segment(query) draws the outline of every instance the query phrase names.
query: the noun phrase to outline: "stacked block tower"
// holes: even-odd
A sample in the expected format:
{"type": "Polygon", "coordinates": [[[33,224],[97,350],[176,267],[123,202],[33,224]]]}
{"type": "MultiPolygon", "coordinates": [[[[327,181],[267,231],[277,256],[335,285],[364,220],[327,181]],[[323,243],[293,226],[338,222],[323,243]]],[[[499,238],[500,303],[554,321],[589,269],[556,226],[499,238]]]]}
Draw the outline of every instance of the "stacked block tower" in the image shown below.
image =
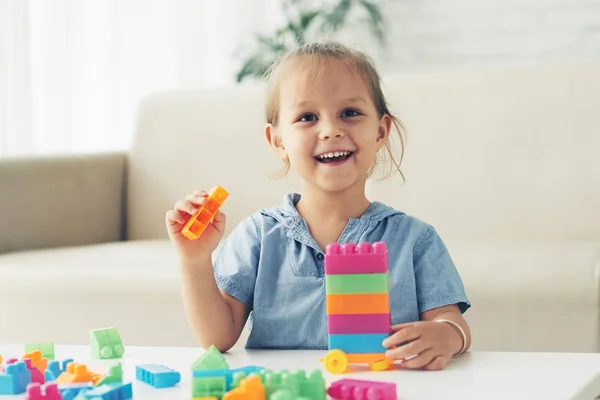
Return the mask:
{"type": "Polygon", "coordinates": [[[347,243],[343,245],[333,244],[327,246],[325,261],[325,270],[329,352],[323,361],[327,370],[332,373],[344,373],[349,364],[369,364],[371,370],[384,370],[390,367],[394,361],[385,357],[385,349],[382,345],[382,341],[391,334],[391,318],[389,302],[389,289],[390,285],[387,247],[384,242],[369,243],[365,242],[359,244],[347,243]]]}

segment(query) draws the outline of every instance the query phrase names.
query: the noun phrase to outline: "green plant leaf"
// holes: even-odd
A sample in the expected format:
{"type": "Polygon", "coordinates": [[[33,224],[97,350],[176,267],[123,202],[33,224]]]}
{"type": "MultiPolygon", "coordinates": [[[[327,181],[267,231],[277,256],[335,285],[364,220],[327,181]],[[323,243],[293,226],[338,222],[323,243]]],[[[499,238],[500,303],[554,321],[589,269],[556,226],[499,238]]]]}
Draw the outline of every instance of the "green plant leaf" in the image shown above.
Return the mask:
{"type": "Polygon", "coordinates": [[[259,78],[259,79],[263,78],[265,74],[274,61],[274,59],[270,61],[265,59],[260,56],[254,56],[244,62],[244,63],[236,75],[236,82],[240,83],[245,79],[250,77],[259,78]]]}
{"type": "Polygon", "coordinates": [[[359,0],[359,2],[364,9],[366,10],[369,16],[370,23],[370,27],[373,34],[377,39],[381,45],[385,45],[385,22],[381,13],[381,11],[377,4],[367,0],[359,0]]]}
{"type": "Polygon", "coordinates": [[[340,28],[345,22],[350,9],[353,4],[351,0],[340,0],[334,8],[330,12],[323,15],[323,23],[321,27],[322,34],[326,34],[334,32],[340,29],[340,28]]]}

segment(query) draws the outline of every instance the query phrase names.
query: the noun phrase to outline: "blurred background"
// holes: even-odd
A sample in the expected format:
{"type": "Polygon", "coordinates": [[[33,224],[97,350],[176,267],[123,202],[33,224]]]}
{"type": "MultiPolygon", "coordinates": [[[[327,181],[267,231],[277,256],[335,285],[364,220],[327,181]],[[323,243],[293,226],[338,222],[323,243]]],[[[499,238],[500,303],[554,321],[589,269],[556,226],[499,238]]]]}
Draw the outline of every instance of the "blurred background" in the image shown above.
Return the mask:
{"type": "Polygon", "coordinates": [[[314,0],[299,1],[293,0],[103,0],[0,0],[0,156],[65,152],[84,152],[128,148],[131,143],[135,110],[140,99],[147,94],[164,89],[220,87],[246,83],[256,79],[276,53],[301,41],[330,37],[367,50],[384,76],[401,73],[434,71],[462,68],[512,66],[573,61],[600,58],[600,0],[314,0]]]}

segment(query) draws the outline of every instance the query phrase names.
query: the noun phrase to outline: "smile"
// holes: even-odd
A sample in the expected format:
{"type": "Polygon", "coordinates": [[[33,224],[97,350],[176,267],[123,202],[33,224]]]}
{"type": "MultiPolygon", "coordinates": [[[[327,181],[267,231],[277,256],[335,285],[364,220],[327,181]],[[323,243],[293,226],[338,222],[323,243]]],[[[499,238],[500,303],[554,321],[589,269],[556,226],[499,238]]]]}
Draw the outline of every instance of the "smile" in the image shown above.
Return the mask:
{"type": "Polygon", "coordinates": [[[332,152],[324,153],[315,157],[316,160],[323,163],[335,163],[344,161],[351,157],[355,153],[350,151],[336,151],[332,152]]]}

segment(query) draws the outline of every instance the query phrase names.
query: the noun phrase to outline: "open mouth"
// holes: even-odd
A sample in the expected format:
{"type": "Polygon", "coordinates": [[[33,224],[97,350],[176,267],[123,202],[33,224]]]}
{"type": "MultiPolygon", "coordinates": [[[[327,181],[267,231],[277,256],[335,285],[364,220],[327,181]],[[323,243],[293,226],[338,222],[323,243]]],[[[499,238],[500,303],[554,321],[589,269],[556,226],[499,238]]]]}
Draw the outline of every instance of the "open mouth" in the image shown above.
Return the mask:
{"type": "Polygon", "coordinates": [[[322,163],[335,163],[344,161],[351,157],[355,153],[350,151],[337,151],[333,152],[325,153],[315,157],[316,160],[322,163]]]}

